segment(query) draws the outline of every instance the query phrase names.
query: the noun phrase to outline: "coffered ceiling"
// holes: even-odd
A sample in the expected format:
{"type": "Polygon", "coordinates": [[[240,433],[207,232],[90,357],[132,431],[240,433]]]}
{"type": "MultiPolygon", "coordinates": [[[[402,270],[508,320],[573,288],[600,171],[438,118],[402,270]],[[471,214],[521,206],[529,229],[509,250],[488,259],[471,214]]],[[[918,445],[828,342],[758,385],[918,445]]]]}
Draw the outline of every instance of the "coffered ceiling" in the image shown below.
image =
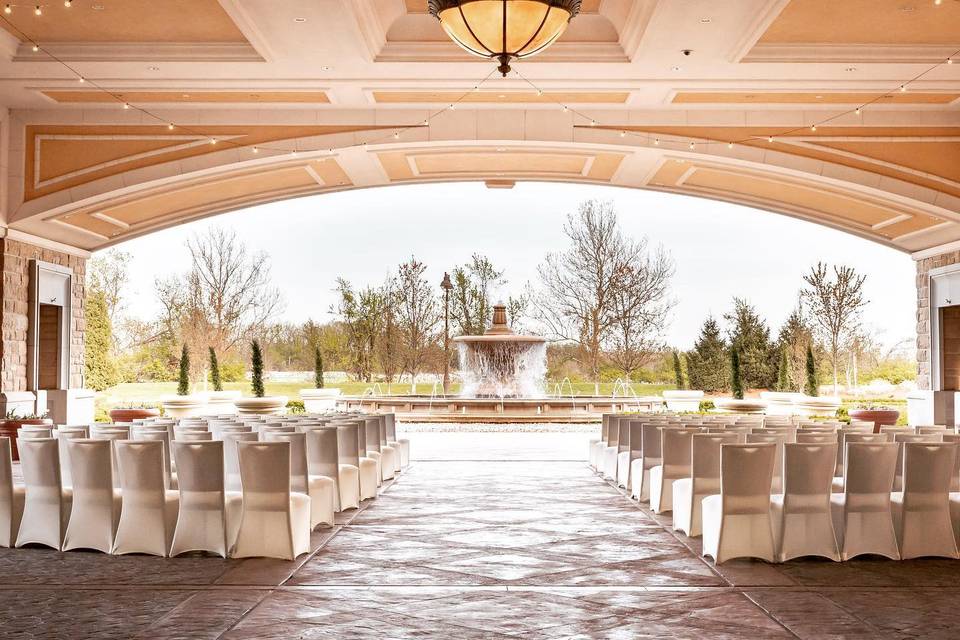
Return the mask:
{"type": "Polygon", "coordinates": [[[0,216],[7,227],[88,249],[248,204],[335,190],[416,182],[480,180],[504,189],[521,180],[570,181],[660,190],[747,204],[857,234],[908,252],[936,251],[960,238],[960,64],[939,64],[960,51],[960,0],[887,0],[587,0],[561,39],[543,54],[514,64],[518,73],[501,79],[488,61],[469,56],[449,41],[421,0],[75,0],[68,9],[60,1],[42,5],[42,15],[19,3],[0,19],[0,216]]]}

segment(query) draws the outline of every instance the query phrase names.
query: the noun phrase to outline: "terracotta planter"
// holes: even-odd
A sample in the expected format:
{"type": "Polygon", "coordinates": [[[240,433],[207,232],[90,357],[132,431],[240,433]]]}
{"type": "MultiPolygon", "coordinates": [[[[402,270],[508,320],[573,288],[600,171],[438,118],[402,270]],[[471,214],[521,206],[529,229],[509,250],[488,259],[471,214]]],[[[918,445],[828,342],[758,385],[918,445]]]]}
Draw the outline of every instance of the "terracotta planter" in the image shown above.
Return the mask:
{"type": "Polygon", "coordinates": [[[159,410],[150,408],[116,408],[109,411],[109,415],[112,422],[117,423],[130,423],[137,419],[142,419],[160,416],[159,410]]]}
{"type": "Polygon", "coordinates": [[[10,438],[12,458],[15,461],[19,460],[19,453],[17,445],[17,440],[19,428],[24,425],[45,425],[53,426],[53,420],[48,418],[37,418],[33,419],[8,419],[0,421],[0,436],[6,436],[10,438]]]}
{"type": "Polygon", "coordinates": [[[897,424],[900,414],[899,410],[891,409],[851,409],[848,413],[852,420],[870,421],[874,423],[874,432],[878,433],[881,426],[888,426],[897,424]]]}

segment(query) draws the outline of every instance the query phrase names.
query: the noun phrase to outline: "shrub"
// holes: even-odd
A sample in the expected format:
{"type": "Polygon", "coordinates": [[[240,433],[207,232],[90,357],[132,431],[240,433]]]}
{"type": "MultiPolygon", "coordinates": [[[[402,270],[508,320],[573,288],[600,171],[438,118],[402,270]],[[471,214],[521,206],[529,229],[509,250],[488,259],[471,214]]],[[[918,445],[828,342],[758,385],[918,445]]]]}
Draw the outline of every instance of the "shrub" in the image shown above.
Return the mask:
{"type": "Polygon", "coordinates": [[[261,349],[258,341],[253,339],[251,347],[252,374],[251,383],[252,391],[255,397],[265,397],[265,392],[263,378],[263,359],[261,349]]]}
{"type": "Polygon", "coordinates": [[[190,382],[189,378],[190,364],[189,352],[185,343],[182,347],[181,357],[179,361],[179,373],[177,394],[183,396],[189,395],[190,390],[190,382]]]}
{"type": "Polygon", "coordinates": [[[289,400],[286,406],[289,413],[294,414],[302,414],[306,413],[305,407],[303,401],[299,400],[289,400]]]}
{"type": "Polygon", "coordinates": [[[213,347],[209,347],[209,353],[210,381],[213,387],[214,391],[223,391],[222,383],[220,373],[217,356],[213,347]]]}
{"type": "Polygon", "coordinates": [[[220,377],[223,382],[239,382],[244,380],[246,371],[246,368],[244,364],[240,362],[228,362],[220,365],[220,377]]]}
{"type": "Polygon", "coordinates": [[[733,346],[730,350],[730,368],[732,396],[736,399],[744,399],[743,377],[741,367],[739,350],[733,346]]]}

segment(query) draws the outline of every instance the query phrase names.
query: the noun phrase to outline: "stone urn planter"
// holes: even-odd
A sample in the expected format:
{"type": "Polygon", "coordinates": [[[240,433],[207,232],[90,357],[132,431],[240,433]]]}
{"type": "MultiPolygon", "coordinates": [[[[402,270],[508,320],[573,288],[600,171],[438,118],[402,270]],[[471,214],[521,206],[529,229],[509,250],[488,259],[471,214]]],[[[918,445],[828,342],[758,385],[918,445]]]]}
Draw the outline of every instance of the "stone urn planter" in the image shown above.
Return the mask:
{"type": "Polygon", "coordinates": [[[286,406],[288,400],[286,396],[266,396],[264,397],[241,397],[234,400],[238,415],[280,415],[286,413],[286,406]]]}
{"type": "Polygon", "coordinates": [[[237,412],[235,401],[243,395],[239,390],[232,391],[211,391],[203,394],[206,399],[206,406],[204,410],[204,415],[231,415],[237,412]]]}
{"type": "Polygon", "coordinates": [[[5,436],[10,438],[12,459],[15,461],[19,460],[19,453],[17,445],[18,432],[21,426],[28,425],[32,425],[53,426],[53,420],[48,418],[7,418],[0,421],[0,436],[5,436]]]}
{"type": "Polygon", "coordinates": [[[300,390],[299,394],[303,402],[306,413],[318,413],[335,410],[337,398],[341,395],[341,390],[336,388],[310,388],[300,390]]]}
{"type": "Polygon", "coordinates": [[[695,412],[699,410],[700,404],[704,396],[704,392],[696,390],[666,390],[661,393],[668,410],[675,412],[695,412]]]}
{"type": "Polygon", "coordinates": [[[131,423],[135,420],[156,417],[160,415],[160,411],[154,408],[138,407],[132,408],[114,408],[109,411],[110,420],[114,423],[131,423]]]}
{"type": "Polygon", "coordinates": [[[804,395],[794,400],[794,414],[802,417],[823,416],[835,416],[841,404],[841,398],[827,396],[819,397],[813,397],[804,395]]]}
{"type": "Polygon", "coordinates": [[[859,409],[851,409],[848,414],[852,420],[874,422],[874,432],[879,434],[880,426],[886,426],[895,425],[899,419],[900,411],[895,409],[885,408],[876,408],[872,409],[864,408],[859,409]]]}
{"type": "Polygon", "coordinates": [[[760,393],[760,398],[767,402],[766,415],[782,415],[786,416],[793,415],[795,407],[795,401],[804,395],[796,392],[787,392],[765,391],[760,393]]]}
{"type": "Polygon", "coordinates": [[[196,395],[189,395],[185,396],[175,395],[161,397],[161,401],[165,416],[176,418],[182,418],[197,417],[203,415],[206,405],[206,398],[196,395]]]}
{"type": "Polygon", "coordinates": [[[755,399],[718,398],[713,401],[717,412],[730,413],[757,414],[762,414],[765,410],[767,405],[766,401],[755,399]]]}

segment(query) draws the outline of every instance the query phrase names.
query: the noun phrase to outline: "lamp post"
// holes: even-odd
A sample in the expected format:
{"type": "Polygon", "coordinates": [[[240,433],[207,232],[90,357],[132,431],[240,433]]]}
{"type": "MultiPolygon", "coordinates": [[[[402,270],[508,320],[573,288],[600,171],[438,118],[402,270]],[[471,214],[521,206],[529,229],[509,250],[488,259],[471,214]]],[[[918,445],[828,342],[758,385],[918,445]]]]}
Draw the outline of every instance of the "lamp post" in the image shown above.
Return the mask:
{"type": "Polygon", "coordinates": [[[444,324],[444,367],[442,387],[444,395],[447,395],[449,383],[449,295],[450,291],[453,287],[448,273],[445,272],[440,286],[444,289],[444,305],[445,309],[444,324]]]}

